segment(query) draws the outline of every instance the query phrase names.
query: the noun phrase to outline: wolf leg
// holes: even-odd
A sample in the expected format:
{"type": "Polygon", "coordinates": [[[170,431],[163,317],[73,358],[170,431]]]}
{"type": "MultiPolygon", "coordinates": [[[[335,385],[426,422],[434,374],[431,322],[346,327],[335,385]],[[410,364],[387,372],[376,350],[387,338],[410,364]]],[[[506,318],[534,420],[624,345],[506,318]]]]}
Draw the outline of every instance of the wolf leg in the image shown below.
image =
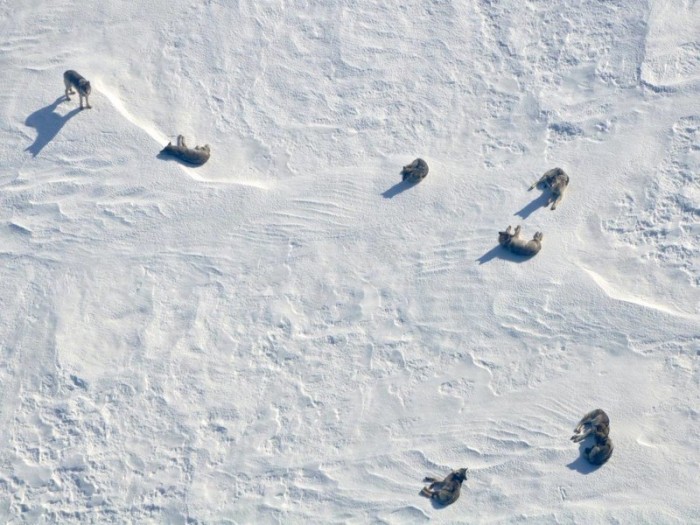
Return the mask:
{"type": "Polygon", "coordinates": [[[70,100],[69,94],[75,94],[75,92],[72,88],[71,84],[68,80],[64,79],[65,91],[65,95],[68,100],[70,100]]]}
{"type": "Polygon", "coordinates": [[[541,178],[534,182],[532,184],[528,189],[528,191],[529,191],[539,186],[543,183],[545,182],[547,176],[546,172],[541,178]]]}
{"type": "Polygon", "coordinates": [[[580,442],[584,440],[592,433],[592,429],[588,427],[585,431],[581,430],[577,431],[570,439],[576,443],[580,442]]]}
{"type": "Polygon", "coordinates": [[[574,430],[574,434],[579,434],[584,431],[585,428],[589,428],[590,427],[592,422],[590,417],[588,417],[589,415],[588,414],[582,418],[577,425],[574,430]]]}
{"type": "Polygon", "coordinates": [[[587,436],[587,434],[579,434],[572,436],[571,439],[574,443],[578,443],[584,440],[587,436]]]}
{"type": "Polygon", "coordinates": [[[553,203],[551,207],[551,210],[555,210],[559,202],[561,202],[562,198],[563,198],[563,194],[559,194],[555,200],[554,198],[554,200],[550,198],[550,201],[553,200],[553,203]]]}

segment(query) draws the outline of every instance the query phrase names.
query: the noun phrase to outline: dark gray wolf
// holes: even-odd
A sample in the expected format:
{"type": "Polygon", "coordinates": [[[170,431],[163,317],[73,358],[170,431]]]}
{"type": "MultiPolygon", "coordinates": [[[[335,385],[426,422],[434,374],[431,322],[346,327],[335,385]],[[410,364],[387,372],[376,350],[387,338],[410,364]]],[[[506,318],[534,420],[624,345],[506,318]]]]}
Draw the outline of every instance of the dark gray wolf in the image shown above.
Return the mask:
{"type": "Polygon", "coordinates": [[[519,237],[521,228],[520,225],[516,227],[514,232],[511,233],[511,227],[510,224],[506,230],[499,232],[498,242],[502,246],[516,255],[532,256],[538,253],[541,248],[541,242],[544,235],[540,232],[536,232],[532,240],[528,241],[524,241],[519,237]]]}
{"type": "Polygon", "coordinates": [[[418,158],[409,164],[403,167],[401,173],[403,181],[407,181],[411,183],[416,183],[421,181],[427,176],[429,169],[427,163],[422,158],[418,158]]]}
{"type": "Polygon", "coordinates": [[[545,206],[552,203],[551,209],[554,210],[562,199],[569,182],[569,176],[565,173],[563,169],[557,167],[549,170],[537,181],[532,184],[529,188],[528,191],[533,189],[535,187],[542,189],[548,189],[552,192],[545,206]]]}
{"type": "Polygon", "coordinates": [[[210,156],[210,149],[209,145],[201,146],[196,146],[193,148],[189,148],[186,144],[183,136],[179,135],[177,139],[177,145],[173,145],[170,141],[161,152],[161,154],[169,154],[174,156],[187,163],[194,165],[201,165],[207,162],[210,156]]]}
{"type": "Polygon", "coordinates": [[[68,100],[71,100],[69,94],[75,94],[74,87],[79,95],[80,101],[80,108],[83,109],[83,97],[86,103],[85,108],[91,108],[88,98],[91,92],[90,82],[87,80],[74,70],[68,70],[64,72],[65,95],[68,100]]]}
{"type": "Polygon", "coordinates": [[[612,441],[609,436],[609,430],[610,421],[608,415],[601,409],[596,409],[583,416],[574,430],[574,434],[570,439],[577,443],[582,441],[590,435],[594,436],[594,446],[584,448],[583,453],[590,463],[600,465],[604,463],[611,457],[614,447],[612,441]]]}
{"type": "Polygon", "coordinates": [[[457,470],[452,471],[447,477],[442,480],[432,477],[428,477],[424,478],[424,482],[430,482],[430,485],[425,487],[421,490],[420,494],[424,496],[432,499],[445,506],[453,503],[459,498],[462,484],[467,478],[468,468],[462,468],[457,470]]]}

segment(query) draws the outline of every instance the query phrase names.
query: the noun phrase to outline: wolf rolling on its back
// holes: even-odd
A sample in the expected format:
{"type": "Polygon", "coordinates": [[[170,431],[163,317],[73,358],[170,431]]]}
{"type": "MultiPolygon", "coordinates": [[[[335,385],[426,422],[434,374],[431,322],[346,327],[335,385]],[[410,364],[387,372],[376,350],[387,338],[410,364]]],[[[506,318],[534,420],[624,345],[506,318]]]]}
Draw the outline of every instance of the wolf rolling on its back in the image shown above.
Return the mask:
{"type": "Polygon", "coordinates": [[[613,443],[609,436],[610,428],[610,421],[608,416],[603,409],[596,409],[583,416],[575,428],[571,440],[578,443],[584,440],[591,434],[594,438],[594,443],[592,447],[587,447],[583,450],[583,454],[589,462],[596,465],[600,465],[604,463],[611,457],[614,447],[613,443]]]}
{"type": "Polygon", "coordinates": [[[91,92],[90,82],[87,80],[74,70],[68,70],[64,72],[65,95],[68,100],[70,100],[70,94],[75,94],[74,87],[79,95],[80,101],[80,108],[83,109],[83,97],[86,103],[85,108],[91,108],[88,98],[91,92]]]}
{"type": "Polygon", "coordinates": [[[526,256],[532,256],[538,253],[541,248],[541,242],[544,235],[540,232],[536,232],[532,240],[526,241],[520,238],[520,226],[516,226],[514,233],[510,225],[505,231],[499,232],[498,243],[506,249],[517,255],[526,256]]]}
{"type": "Polygon", "coordinates": [[[194,165],[201,165],[207,162],[210,156],[210,149],[209,145],[201,146],[196,146],[193,148],[189,148],[186,144],[183,136],[179,135],[177,139],[177,144],[173,145],[169,142],[161,152],[163,154],[169,154],[187,163],[194,165]]]}
{"type": "Polygon", "coordinates": [[[431,476],[425,478],[424,482],[430,482],[430,486],[424,487],[419,494],[434,500],[440,504],[446,506],[452,504],[459,498],[462,484],[467,478],[468,468],[461,468],[452,472],[442,480],[431,476]]]}

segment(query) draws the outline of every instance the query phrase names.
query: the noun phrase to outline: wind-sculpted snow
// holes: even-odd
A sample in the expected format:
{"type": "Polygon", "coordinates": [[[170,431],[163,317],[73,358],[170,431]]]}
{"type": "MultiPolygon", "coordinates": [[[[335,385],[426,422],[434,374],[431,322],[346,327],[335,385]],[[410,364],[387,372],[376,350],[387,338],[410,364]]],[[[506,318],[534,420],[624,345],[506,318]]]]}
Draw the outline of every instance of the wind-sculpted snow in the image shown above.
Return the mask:
{"type": "Polygon", "coordinates": [[[521,2],[180,2],[74,4],[57,1],[0,4],[0,48],[4,70],[0,109],[0,523],[487,523],[687,523],[697,518],[700,315],[699,256],[697,2],[521,2]],[[580,415],[600,406],[609,415],[616,452],[597,469],[569,439],[580,415]],[[443,509],[419,495],[425,476],[444,477],[458,467],[470,469],[458,501],[443,509]],[[497,234],[509,224],[544,234],[541,252],[529,259],[502,250],[497,234]],[[178,135],[212,148],[207,165],[190,168],[157,156],[178,135]],[[555,166],[570,176],[565,198],[554,213],[529,185],[555,166]],[[62,74],[67,69],[79,70],[93,84],[89,110],[64,101],[62,74]],[[400,169],[418,157],[427,160],[431,173],[417,186],[402,182],[400,169]]]}

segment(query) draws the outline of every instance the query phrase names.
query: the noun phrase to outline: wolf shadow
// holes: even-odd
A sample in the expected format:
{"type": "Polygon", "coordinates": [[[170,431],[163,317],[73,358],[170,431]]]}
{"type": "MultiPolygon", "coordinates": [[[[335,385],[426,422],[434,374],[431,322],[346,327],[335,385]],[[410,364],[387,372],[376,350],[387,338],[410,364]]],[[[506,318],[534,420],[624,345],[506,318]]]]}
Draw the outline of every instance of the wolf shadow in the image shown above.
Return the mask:
{"type": "Polygon", "coordinates": [[[587,475],[599,469],[603,465],[599,464],[594,464],[588,461],[585,452],[586,444],[594,441],[590,436],[579,444],[579,457],[567,465],[568,469],[574,470],[582,474],[587,475]]]}
{"type": "Polygon", "coordinates": [[[80,108],[76,108],[63,115],[56,112],[57,107],[61,102],[66,100],[66,96],[61,96],[52,103],[30,114],[25,121],[26,126],[36,129],[37,133],[34,143],[24,150],[31,153],[35,158],[47,144],[53,140],[67,122],[82,110],[80,108]]]}
{"type": "Polygon", "coordinates": [[[395,196],[413,187],[418,185],[419,181],[417,182],[406,180],[402,180],[404,181],[399,182],[393,186],[382,193],[382,196],[387,199],[393,198],[395,196]]]}
{"type": "Polygon", "coordinates": [[[548,205],[548,200],[549,198],[547,194],[543,193],[513,215],[518,216],[523,219],[527,219],[533,212],[548,205]]]}

